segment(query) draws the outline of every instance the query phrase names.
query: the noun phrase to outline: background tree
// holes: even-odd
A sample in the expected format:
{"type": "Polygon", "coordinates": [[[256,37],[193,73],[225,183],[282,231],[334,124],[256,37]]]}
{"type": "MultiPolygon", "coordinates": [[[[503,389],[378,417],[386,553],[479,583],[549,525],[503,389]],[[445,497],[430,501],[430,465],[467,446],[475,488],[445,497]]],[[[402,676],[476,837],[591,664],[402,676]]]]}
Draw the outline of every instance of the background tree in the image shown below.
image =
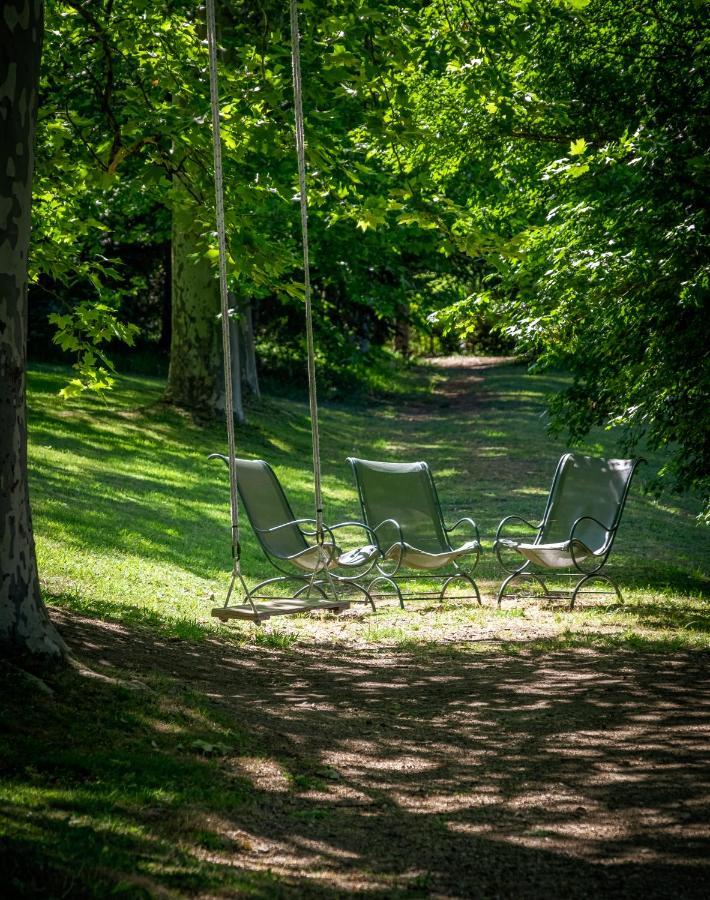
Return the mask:
{"type": "MultiPolygon", "coordinates": [[[[647,444],[672,450],[663,475],[672,486],[707,491],[708,479],[706,224],[704,193],[706,140],[700,111],[708,102],[701,5],[677,0],[557,0],[338,2],[323,8],[305,1],[302,7],[314,295],[318,301],[319,372],[325,397],[375,388],[396,332],[406,325],[414,349],[431,346],[425,337],[444,328],[449,347],[516,348],[539,370],[554,365],[572,372],[573,384],[551,404],[551,422],[574,442],[595,425],[620,426],[628,453],[647,444]]],[[[36,309],[51,309],[61,345],[80,356],[77,386],[109,383],[110,367],[94,345],[138,335],[139,349],[173,346],[168,391],[175,401],[195,408],[218,404],[219,356],[215,349],[216,299],[209,275],[216,253],[211,199],[209,108],[201,22],[191,1],[175,0],[161,9],[143,0],[128,2],[53,1],[39,134],[36,309]]],[[[284,3],[221,3],[222,82],[231,286],[238,309],[253,308],[255,344],[273,385],[304,383],[303,326],[293,152],[289,44],[284,3]]]]}
{"type": "Polygon", "coordinates": [[[534,372],[555,366],[573,373],[572,386],[555,397],[550,406],[552,429],[575,443],[595,425],[619,428],[623,452],[643,452],[643,446],[669,451],[660,477],[672,487],[710,493],[710,328],[708,323],[707,210],[707,131],[701,111],[708,107],[707,47],[703,4],[673,0],[478,3],[440,1],[425,10],[425,29],[413,33],[409,66],[394,65],[385,70],[393,112],[376,152],[383,164],[406,175],[406,194],[390,194],[388,218],[435,228],[442,237],[441,249],[452,259],[463,253],[481,262],[482,280],[438,317],[454,332],[464,336],[489,322],[532,362],[534,372]]]}

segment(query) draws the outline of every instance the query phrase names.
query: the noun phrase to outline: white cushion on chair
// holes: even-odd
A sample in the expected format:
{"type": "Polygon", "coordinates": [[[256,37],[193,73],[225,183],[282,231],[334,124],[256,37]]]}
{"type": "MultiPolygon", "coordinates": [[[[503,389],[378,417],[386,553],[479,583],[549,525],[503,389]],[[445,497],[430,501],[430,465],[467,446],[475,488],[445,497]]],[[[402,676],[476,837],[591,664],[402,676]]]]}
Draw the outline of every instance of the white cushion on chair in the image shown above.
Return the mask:
{"type": "Polygon", "coordinates": [[[450,551],[435,553],[431,553],[420,550],[406,543],[394,543],[385,554],[386,559],[396,561],[400,559],[400,552],[402,566],[416,569],[433,570],[440,568],[464,556],[480,551],[480,545],[476,539],[465,543],[459,547],[450,551]]]}
{"type": "Polygon", "coordinates": [[[574,540],[574,559],[572,554],[570,541],[545,544],[519,543],[512,541],[500,541],[499,543],[512,547],[532,563],[546,568],[559,569],[575,567],[575,559],[580,563],[596,554],[579,540],[574,540]]]}
{"type": "Polygon", "coordinates": [[[379,553],[378,548],[374,545],[370,544],[340,554],[334,562],[333,567],[343,566],[344,567],[358,567],[371,562],[379,553]]]}

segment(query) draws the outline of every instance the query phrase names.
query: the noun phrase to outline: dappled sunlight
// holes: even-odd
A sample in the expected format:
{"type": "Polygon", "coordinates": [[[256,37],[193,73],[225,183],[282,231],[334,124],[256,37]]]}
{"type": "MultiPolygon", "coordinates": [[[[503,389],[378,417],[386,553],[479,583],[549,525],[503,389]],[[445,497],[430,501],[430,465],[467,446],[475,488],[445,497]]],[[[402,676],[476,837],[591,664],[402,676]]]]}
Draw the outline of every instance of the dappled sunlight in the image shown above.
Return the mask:
{"type": "MultiPolygon", "coordinates": [[[[222,424],[203,425],[160,403],[161,381],[122,377],[109,405],[88,397],[59,407],[53,394],[64,375],[47,367],[31,374],[33,503],[44,595],[81,666],[58,682],[38,725],[50,743],[32,746],[32,766],[24,766],[22,715],[2,723],[11,735],[0,760],[15,759],[13,780],[2,783],[0,813],[12,826],[14,857],[24,874],[38,854],[52,858],[63,894],[74,883],[59,863],[77,843],[112,891],[119,870],[129,890],[224,896],[519,896],[521,883],[540,895],[552,883],[566,896],[695,896],[709,857],[710,840],[703,812],[710,790],[707,732],[710,716],[704,649],[710,639],[707,539],[695,525],[693,500],[656,502],[635,483],[610,565],[621,582],[626,604],[593,595],[569,613],[563,601],[512,598],[501,611],[493,603],[501,576],[490,548],[496,525],[509,512],[533,519],[541,514],[562,445],[545,436],[544,399],[564,378],[528,376],[514,363],[496,360],[479,365],[411,369],[413,391],[407,405],[384,398],[364,410],[325,405],[322,410],[324,493],[329,521],[357,518],[359,505],[345,457],[425,459],[432,465],[447,522],[470,514],[480,525],[485,549],[478,571],[483,608],[452,589],[446,600],[410,601],[402,611],[393,596],[378,597],[376,613],[358,601],[340,616],[318,614],[220,627],[209,612],[223,597],[230,565],[228,491],[225,467],[206,463],[209,452],[225,450],[222,424]],[[73,711],[71,735],[59,716],[64,704],[73,711]]],[[[298,515],[313,514],[310,436],[306,404],[271,396],[249,411],[249,425],[237,429],[239,453],[272,462],[298,515]]],[[[271,573],[246,522],[242,531],[244,573],[251,584],[271,573]]],[[[609,434],[593,433],[584,449],[612,453],[609,434]]]]}
{"type": "MultiPolygon", "coordinates": [[[[41,568],[48,574],[54,569],[100,596],[107,571],[94,578],[78,571],[72,554],[61,553],[62,545],[80,546],[100,555],[109,547],[116,580],[126,582],[138,554],[186,585],[190,596],[173,598],[170,605],[198,618],[207,618],[209,606],[195,603],[195,595],[219,591],[229,567],[228,493],[224,468],[206,462],[207,453],[224,448],[223,427],[218,423],[200,428],[183,415],[158,403],[163,384],[155,379],[122,378],[109,404],[88,397],[59,407],[51,391],[60,387],[64,373],[45,367],[30,375],[32,485],[41,568]]],[[[466,368],[453,360],[437,363],[436,393],[415,394],[416,422],[410,419],[400,404],[375,403],[365,412],[326,404],[322,410],[322,446],[327,521],[358,517],[358,502],[344,457],[427,459],[434,471],[446,519],[470,515],[480,524],[484,545],[490,546],[497,522],[511,512],[533,519],[541,513],[557,459],[565,447],[545,437],[544,404],[547,393],[565,382],[558,376],[525,376],[520,365],[495,359],[466,368]]],[[[710,552],[690,509],[644,496],[635,484],[611,561],[625,581],[689,585],[706,591],[710,552]],[[672,548],[667,539],[670,522],[677,536],[672,548]],[[705,573],[688,582],[688,572],[705,573]]],[[[249,412],[249,425],[238,428],[239,453],[268,458],[281,478],[297,515],[313,515],[310,439],[306,404],[269,397],[249,412]]],[[[242,534],[245,573],[254,581],[272,574],[247,525],[242,534]]],[[[156,578],[133,580],[125,601],[153,606],[156,578]]],[[[478,571],[482,580],[500,578],[492,554],[484,554],[478,571]]],[[[602,452],[601,435],[591,435],[587,447],[602,452]]],[[[431,370],[421,369],[411,377],[429,378],[431,370]]],[[[105,598],[119,595],[114,582],[105,598]]]]}
{"type": "MultiPolygon", "coordinates": [[[[82,761],[88,783],[53,794],[39,767],[36,798],[26,816],[34,823],[36,842],[54,830],[80,827],[136,856],[139,873],[162,880],[176,866],[175,886],[188,884],[193,865],[208,864],[210,877],[227,886],[230,878],[270,877],[274,886],[344,895],[366,892],[388,896],[407,890],[450,896],[512,895],[545,867],[545,883],[564,885],[566,896],[668,894],[698,897],[710,854],[710,833],[704,813],[710,794],[707,735],[710,724],[710,694],[704,654],[640,656],[630,651],[564,650],[540,655],[524,649],[514,656],[452,647],[417,651],[305,648],[287,652],[231,643],[215,637],[197,644],[169,641],[144,628],[126,629],[63,612],[56,616],[66,638],[85,664],[116,679],[130,658],[131,677],[143,680],[150,690],[123,692],[119,706],[125,732],[111,756],[82,761]],[[100,770],[108,764],[113,782],[121,771],[131,800],[111,801],[100,770]],[[131,758],[133,741],[140,741],[155,759],[131,758]],[[181,835],[179,857],[167,848],[178,830],[181,835]]],[[[92,692],[114,692],[121,689],[93,681],[92,692]]]]}

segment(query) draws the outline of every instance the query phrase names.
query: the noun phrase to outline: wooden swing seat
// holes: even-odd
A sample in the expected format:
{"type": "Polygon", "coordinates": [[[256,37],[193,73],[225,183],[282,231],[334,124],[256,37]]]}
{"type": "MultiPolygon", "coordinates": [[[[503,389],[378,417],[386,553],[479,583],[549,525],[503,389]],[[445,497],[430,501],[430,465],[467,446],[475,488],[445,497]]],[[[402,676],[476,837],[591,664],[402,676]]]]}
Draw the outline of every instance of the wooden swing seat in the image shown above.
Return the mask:
{"type": "Polygon", "coordinates": [[[330,611],[338,613],[350,607],[349,601],[341,601],[311,598],[271,598],[265,603],[255,602],[253,608],[251,604],[213,608],[211,614],[223,622],[233,619],[242,619],[260,623],[274,616],[293,615],[317,611],[330,611]]]}

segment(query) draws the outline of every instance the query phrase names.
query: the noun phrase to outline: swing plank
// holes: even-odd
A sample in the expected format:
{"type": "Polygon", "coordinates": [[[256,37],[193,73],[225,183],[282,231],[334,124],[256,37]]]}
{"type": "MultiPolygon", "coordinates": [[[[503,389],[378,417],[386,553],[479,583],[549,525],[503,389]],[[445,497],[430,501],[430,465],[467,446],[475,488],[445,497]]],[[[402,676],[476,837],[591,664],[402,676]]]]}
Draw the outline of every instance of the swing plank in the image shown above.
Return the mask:
{"type": "Polygon", "coordinates": [[[250,604],[213,608],[211,615],[225,622],[231,619],[245,619],[259,623],[274,616],[291,615],[324,610],[338,612],[348,609],[350,605],[349,601],[339,601],[320,599],[282,598],[284,599],[273,599],[263,603],[256,602],[253,608],[250,604]]]}

